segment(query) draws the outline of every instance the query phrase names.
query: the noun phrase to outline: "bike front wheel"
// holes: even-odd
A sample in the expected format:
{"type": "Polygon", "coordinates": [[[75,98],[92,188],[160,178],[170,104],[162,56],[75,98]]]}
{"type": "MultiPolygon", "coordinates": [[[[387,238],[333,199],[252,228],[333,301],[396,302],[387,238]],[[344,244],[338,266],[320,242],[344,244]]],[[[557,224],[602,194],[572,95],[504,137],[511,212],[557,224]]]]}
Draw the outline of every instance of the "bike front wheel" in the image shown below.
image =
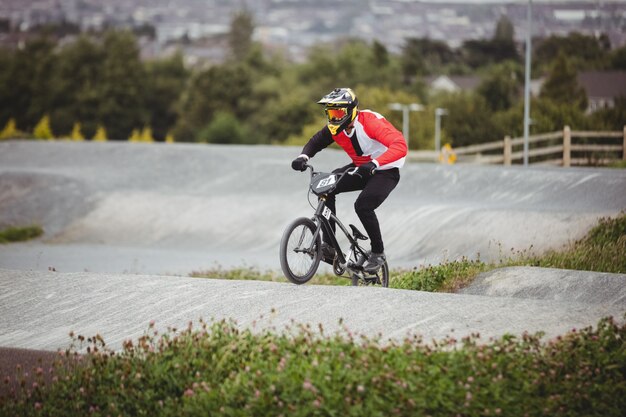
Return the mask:
{"type": "Polygon", "coordinates": [[[321,238],[318,232],[316,236],[317,225],[309,218],[298,218],[286,228],[281,239],[280,250],[280,261],[282,270],[287,279],[296,284],[303,284],[309,281],[313,277],[317,270],[321,259],[321,238]]]}

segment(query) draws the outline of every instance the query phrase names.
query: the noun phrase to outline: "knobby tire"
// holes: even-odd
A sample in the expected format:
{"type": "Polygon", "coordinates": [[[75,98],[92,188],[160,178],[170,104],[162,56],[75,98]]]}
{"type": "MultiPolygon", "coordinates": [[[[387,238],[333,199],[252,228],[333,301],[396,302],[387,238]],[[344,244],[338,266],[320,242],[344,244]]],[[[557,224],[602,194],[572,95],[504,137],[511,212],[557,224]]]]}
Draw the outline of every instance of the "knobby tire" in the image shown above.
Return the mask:
{"type": "Polygon", "coordinates": [[[281,239],[280,250],[280,258],[281,268],[286,278],[293,283],[298,284],[303,284],[309,281],[315,274],[318,268],[322,256],[321,251],[321,239],[320,234],[317,235],[314,246],[312,245],[314,236],[317,226],[311,219],[302,217],[297,219],[286,228],[281,239]],[[310,247],[314,249],[310,252],[301,252],[310,247]]]}

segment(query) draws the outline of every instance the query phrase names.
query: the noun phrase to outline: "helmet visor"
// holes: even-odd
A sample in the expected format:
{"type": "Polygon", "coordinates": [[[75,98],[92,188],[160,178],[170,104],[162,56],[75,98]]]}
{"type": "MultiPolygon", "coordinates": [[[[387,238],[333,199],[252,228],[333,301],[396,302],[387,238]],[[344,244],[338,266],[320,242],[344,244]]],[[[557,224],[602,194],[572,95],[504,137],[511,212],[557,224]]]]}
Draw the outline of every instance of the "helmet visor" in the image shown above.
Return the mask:
{"type": "Polygon", "coordinates": [[[347,113],[347,108],[329,108],[325,110],[329,121],[332,122],[339,122],[346,117],[347,113]]]}

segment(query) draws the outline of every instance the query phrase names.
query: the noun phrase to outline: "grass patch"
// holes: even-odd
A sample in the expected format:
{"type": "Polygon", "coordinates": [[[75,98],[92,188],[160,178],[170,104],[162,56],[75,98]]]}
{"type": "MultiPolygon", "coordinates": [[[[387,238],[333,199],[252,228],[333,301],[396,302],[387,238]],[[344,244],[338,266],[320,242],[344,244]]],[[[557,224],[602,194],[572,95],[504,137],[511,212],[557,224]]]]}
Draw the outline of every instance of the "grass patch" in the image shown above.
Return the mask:
{"type": "Polygon", "coordinates": [[[9,227],[4,229],[0,231],[0,244],[4,244],[8,243],[25,241],[36,238],[42,235],[43,231],[42,227],[35,225],[20,227],[9,227]]]}
{"type": "Polygon", "coordinates": [[[390,283],[390,287],[402,289],[436,292],[453,292],[467,285],[480,273],[497,267],[478,260],[472,260],[464,258],[458,261],[447,261],[439,265],[416,268],[410,271],[394,271],[391,277],[390,283]]]}
{"type": "MultiPolygon", "coordinates": [[[[279,282],[284,282],[287,280],[281,272],[270,270],[262,271],[254,267],[245,267],[225,269],[220,266],[215,267],[207,270],[198,271],[194,271],[189,274],[191,277],[234,280],[253,280],[279,282]]],[[[339,277],[332,273],[317,273],[309,282],[314,285],[332,285],[343,286],[352,284],[349,278],[339,277]]]]}
{"type": "Polygon", "coordinates": [[[596,226],[582,239],[570,245],[561,251],[549,251],[539,256],[526,256],[519,260],[519,264],[545,267],[616,273],[626,273],[626,214],[622,214],[616,218],[602,218],[596,226]]]}
{"type": "MultiPolygon", "coordinates": [[[[39,416],[105,416],[109,415],[190,416],[222,415],[227,416],[361,416],[365,415],[496,416],[621,416],[626,406],[626,344],[626,327],[607,317],[596,326],[570,332],[553,340],[542,342],[542,335],[506,336],[483,345],[477,335],[458,341],[451,339],[425,344],[417,337],[389,344],[353,335],[347,330],[331,335],[301,325],[281,333],[240,330],[231,322],[202,323],[199,329],[191,325],[177,334],[175,328],[160,336],[153,327],[136,342],[126,341],[122,352],[108,351],[100,336],[86,339],[88,355],[84,357],[82,366],[69,367],[61,362],[53,370],[56,382],[46,386],[43,378],[0,401],[0,415],[39,416]]],[[[73,346],[65,353],[69,357],[76,355],[85,337],[75,336],[73,346]]]]}

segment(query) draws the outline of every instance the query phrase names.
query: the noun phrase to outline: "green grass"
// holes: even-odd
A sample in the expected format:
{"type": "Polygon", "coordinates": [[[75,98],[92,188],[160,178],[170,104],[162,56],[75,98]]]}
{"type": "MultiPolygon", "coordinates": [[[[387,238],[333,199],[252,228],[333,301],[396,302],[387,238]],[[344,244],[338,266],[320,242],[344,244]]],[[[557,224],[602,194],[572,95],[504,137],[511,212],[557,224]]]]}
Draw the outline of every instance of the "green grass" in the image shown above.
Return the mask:
{"type": "Polygon", "coordinates": [[[602,218],[596,226],[582,239],[572,244],[560,251],[549,251],[539,256],[526,256],[519,260],[520,263],[535,266],[568,269],[572,269],[614,273],[626,273],[626,213],[614,218],[602,218]]]}
{"type": "Polygon", "coordinates": [[[623,161],[617,161],[613,162],[608,165],[611,168],[618,168],[625,169],[626,167],[626,160],[621,160],[623,161]]]}
{"type": "Polygon", "coordinates": [[[43,230],[40,226],[32,225],[33,226],[19,227],[9,227],[4,229],[0,231],[0,244],[25,241],[39,237],[43,234],[43,230]]]}
{"type": "MultiPolygon", "coordinates": [[[[542,335],[506,336],[483,345],[477,335],[458,341],[451,338],[428,344],[416,337],[386,344],[344,331],[324,336],[323,330],[301,325],[280,333],[243,331],[230,322],[201,323],[179,332],[173,329],[160,336],[152,326],[140,340],[125,342],[123,352],[108,351],[99,335],[86,340],[90,355],[83,357],[81,365],[67,367],[70,362],[60,360],[52,370],[54,383],[46,385],[40,369],[32,370],[38,379],[13,395],[0,399],[0,416],[213,416],[363,416],[367,415],[436,416],[621,416],[626,406],[626,327],[607,317],[593,327],[572,331],[553,340],[542,341],[542,335]]],[[[73,358],[85,338],[74,335],[74,344],[65,354],[73,358]]],[[[25,381],[23,373],[16,378],[25,381]]]]}
{"type": "MultiPolygon", "coordinates": [[[[253,267],[244,267],[227,269],[217,266],[207,270],[190,272],[190,277],[203,278],[223,279],[230,280],[254,280],[280,282],[284,282],[287,280],[281,272],[270,270],[262,271],[253,267]]],[[[331,273],[317,273],[309,282],[316,285],[351,285],[350,279],[343,277],[339,277],[331,273]]]]}

